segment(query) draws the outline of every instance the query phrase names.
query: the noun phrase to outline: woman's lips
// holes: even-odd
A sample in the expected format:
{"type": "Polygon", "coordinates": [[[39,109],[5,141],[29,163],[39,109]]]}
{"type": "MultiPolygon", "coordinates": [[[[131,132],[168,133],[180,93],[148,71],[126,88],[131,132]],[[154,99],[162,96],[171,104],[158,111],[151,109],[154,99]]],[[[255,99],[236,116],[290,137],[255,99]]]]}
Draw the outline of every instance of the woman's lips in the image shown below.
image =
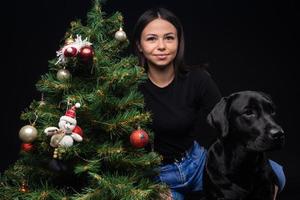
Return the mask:
{"type": "Polygon", "coordinates": [[[156,57],[162,60],[166,58],[167,58],[168,54],[158,54],[154,56],[156,56],[156,57]]]}

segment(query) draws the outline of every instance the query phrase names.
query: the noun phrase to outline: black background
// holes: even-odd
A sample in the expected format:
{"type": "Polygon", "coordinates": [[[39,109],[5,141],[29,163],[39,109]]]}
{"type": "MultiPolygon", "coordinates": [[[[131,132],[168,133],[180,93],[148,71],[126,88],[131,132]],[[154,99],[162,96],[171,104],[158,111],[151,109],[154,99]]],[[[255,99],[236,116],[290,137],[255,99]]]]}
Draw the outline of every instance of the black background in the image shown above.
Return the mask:
{"type": "MultiPolygon", "coordinates": [[[[103,10],[109,14],[115,11],[121,11],[124,17],[125,23],[124,29],[130,39],[133,26],[139,15],[148,8],[157,5],[162,5],[171,10],[180,18],[184,27],[186,42],[186,59],[188,64],[198,64],[204,61],[210,61],[209,70],[224,96],[240,90],[256,90],[263,91],[271,95],[277,107],[278,121],[284,129],[287,135],[287,140],[284,149],[271,153],[271,158],[283,165],[287,178],[287,184],[279,199],[299,199],[300,176],[298,171],[300,167],[299,155],[300,147],[297,124],[299,120],[299,88],[297,68],[299,65],[295,57],[299,55],[297,43],[299,20],[299,8],[296,4],[296,0],[275,1],[269,0],[243,0],[237,1],[229,0],[225,1],[205,0],[198,1],[144,0],[135,1],[131,0],[108,0],[104,6],[103,10]]],[[[48,69],[48,60],[54,58],[64,35],[72,20],[80,19],[84,22],[87,12],[93,4],[89,0],[40,0],[38,1],[14,1],[2,7],[2,33],[6,34],[3,38],[2,50],[4,57],[2,61],[1,97],[3,110],[2,114],[4,129],[1,135],[2,140],[0,166],[2,172],[17,159],[20,148],[20,141],[18,137],[19,129],[27,123],[20,121],[19,117],[21,113],[30,103],[34,99],[39,99],[41,94],[36,91],[35,84],[48,69]]]]}

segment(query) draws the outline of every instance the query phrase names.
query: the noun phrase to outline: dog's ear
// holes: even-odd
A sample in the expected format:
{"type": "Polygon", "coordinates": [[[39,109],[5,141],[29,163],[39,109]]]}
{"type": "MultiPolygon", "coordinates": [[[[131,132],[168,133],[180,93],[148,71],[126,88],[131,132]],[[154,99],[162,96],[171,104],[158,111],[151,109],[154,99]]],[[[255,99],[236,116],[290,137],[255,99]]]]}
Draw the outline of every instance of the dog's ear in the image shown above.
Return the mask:
{"type": "Polygon", "coordinates": [[[212,127],[217,129],[220,133],[221,131],[221,136],[224,137],[228,134],[228,122],[226,110],[228,99],[228,97],[223,97],[214,107],[208,115],[207,117],[207,121],[212,127]]]}

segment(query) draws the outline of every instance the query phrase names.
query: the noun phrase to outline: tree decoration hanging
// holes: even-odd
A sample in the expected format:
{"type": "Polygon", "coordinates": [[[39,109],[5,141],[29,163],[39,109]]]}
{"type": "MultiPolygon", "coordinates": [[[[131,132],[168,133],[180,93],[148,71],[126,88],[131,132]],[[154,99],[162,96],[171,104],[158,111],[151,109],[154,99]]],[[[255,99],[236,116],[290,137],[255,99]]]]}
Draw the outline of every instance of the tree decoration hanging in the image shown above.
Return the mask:
{"type": "Polygon", "coordinates": [[[25,143],[30,143],[34,141],[37,137],[38,136],[38,132],[36,128],[34,127],[37,119],[38,117],[36,113],[34,113],[35,115],[35,121],[29,125],[26,125],[21,128],[19,132],[19,138],[25,143]]]}
{"type": "Polygon", "coordinates": [[[115,39],[121,42],[126,40],[127,38],[126,34],[120,26],[119,30],[115,33],[115,39]]]}
{"type": "Polygon", "coordinates": [[[76,108],[80,107],[80,103],[76,103],[76,104],[66,111],[65,115],[60,118],[58,125],[59,128],[55,127],[49,127],[44,130],[44,131],[47,136],[51,136],[51,138],[50,145],[55,148],[58,147],[68,147],[72,146],[74,141],[81,142],[83,139],[83,132],[80,127],[78,128],[76,117],[76,108]]]}
{"type": "Polygon", "coordinates": [[[64,43],[66,45],[68,45],[75,42],[75,41],[72,36],[71,36],[67,38],[64,43]]]}
{"type": "Polygon", "coordinates": [[[86,40],[88,39],[86,37],[83,41],[80,35],[77,35],[77,36],[74,42],[68,41],[72,43],[67,44],[62,48],[58,51],[56,52],[58,59],[59,60],[55,63],[58,64],[62,64],[67,62],[67,58],[69,57],[73,57],[77,55],[77,54],[81,52],[82,47],[90,46],[93,44],[86,40]]]}
{"type": "Polygon", "coordinates": [[[25,152],[30,152],[33,148],[33,144],[31,143],[22,143],[21,145],[21,149],[25,152]]]}
{"type": "Polygon", "coordinates": [[[37,134],[38,132],[36,128],[34,126],[30,125],[26,125],[22,127],[19,132],[19,137],[23,142],[28,143],[32,142],[37,138],[37,134]]]}
{"type": "Polygon", "coordinates": [[[94,55],[94,51],[92,47],[90,46],[85,46],[81,48],[79,54],[78,54],[80,58],[84,61],[87,61],[91,59],[94,55]]]}
{"type": "Polygon", "coordinates": [[[46,101],[44,99],[44,95],[42,92],[41,97],[41,101],[40,99],[39,104],[40,108],[41,106],[45,106],[46,105],[46,101]]]}
{"type": "Polygon", "coordinates": [[[130,136],[130,143],[131,143],[133,147],[137,148],[141,148],[145,147],[148,143],[149,141],[149,137],[147,133],[142,129],[139,127],[138,129],[133,131],[130,136]]]}
{"type": "Polygon", "coordinates": [[[58,80],[62,81],[66,81],[70,79],[71,77],[71,73],[64,67],[63,69],[59,69],[57,72],[56,76],[58,80]]]}
{"type": "Polygon", "coordinates": [[[75,57],[78,53],[79,50],[75,47],[74,46],[70,46],[64,50],[63,53],[65,57],[75,57]]]}
{"type": "Polygon", "coordinates": [[[20,192],[25,193],[29,192],[29,187],[27,183],[27,181],[22,181],[21,185],[19,189],[20,192]]]}

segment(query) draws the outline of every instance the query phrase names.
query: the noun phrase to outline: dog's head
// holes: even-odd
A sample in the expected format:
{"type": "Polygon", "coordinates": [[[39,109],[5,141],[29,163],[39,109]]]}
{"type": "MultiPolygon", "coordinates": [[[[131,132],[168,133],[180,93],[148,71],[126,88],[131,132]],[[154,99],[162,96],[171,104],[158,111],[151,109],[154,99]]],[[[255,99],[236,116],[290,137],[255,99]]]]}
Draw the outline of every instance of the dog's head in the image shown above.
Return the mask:
{"type": "Polygon", "coordinates": [[[264,151],[283,147],[285,136],[283,129],[274,121],[275,111],[274,104],[269,96],[262,92],[250,91],[242,91],[240,92],[234,93],[227,97],[223,97],[219,103],[217,103],[210,113],[207,118],[209,124],[218,130],[221,134],[220,138],[223,139],[227,137],[234,138],[230,141],[235,141],[245,146],[247,149],[255,151],[264,151]]]}

